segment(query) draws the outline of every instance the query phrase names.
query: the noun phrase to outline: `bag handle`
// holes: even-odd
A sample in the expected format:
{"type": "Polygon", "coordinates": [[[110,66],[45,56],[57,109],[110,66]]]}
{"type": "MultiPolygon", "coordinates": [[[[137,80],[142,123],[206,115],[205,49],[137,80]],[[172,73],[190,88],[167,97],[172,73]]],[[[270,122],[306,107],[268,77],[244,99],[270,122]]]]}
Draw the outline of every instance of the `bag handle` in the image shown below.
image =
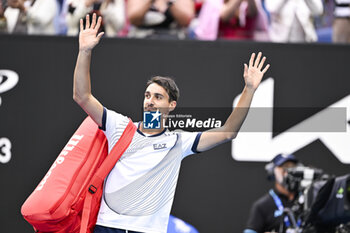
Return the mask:
{"type": "Polygon", "coordinates": [[[89,185],[87,194],[85,198],[81,222],[80,233],[86,233],[87,231],[90,214],[93,194],[94,194],[102,187],[103,181],[129,146],[136,131],[136,127],[132,121],[130,120],[128,124],[123,133],[106,158],[98,169],[94,176],[92,178],[89,185]]]}

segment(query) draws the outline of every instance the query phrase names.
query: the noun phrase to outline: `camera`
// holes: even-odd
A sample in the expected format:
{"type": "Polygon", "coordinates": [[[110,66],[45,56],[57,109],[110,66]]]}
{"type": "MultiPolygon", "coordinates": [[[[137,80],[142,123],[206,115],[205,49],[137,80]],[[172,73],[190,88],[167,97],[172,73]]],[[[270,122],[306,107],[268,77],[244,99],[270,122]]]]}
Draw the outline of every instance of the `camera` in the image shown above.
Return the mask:
{"type": "Polygon", "coordinates": [[[286,227],[282,220],[279,232],[296,233],[350,233],[350,173],[346,175],[337,177],[326,174],[320,169],[299,165],[295,167],[286,169],[287,175],[284,177],[283,184],[288,190],[296,194],[296,198],[292,207],[283,209],[283,218],[289,218],[291,225],[286,227]]]}
{"type": "MultiPolygon", "coordinates": [[[[289,191],[294,192],[301,191],[304,189],[309,188],[313,181],[318,180],[320,179],[323,174],[323,172],[321,169],[313,168],[301,165],[298,165],[298,166],[285,169],[287,170],[287,174],[283,181],[284,185],[289,191]]],[[[322,178],[325,179],[325,177],[322,178]]]]}

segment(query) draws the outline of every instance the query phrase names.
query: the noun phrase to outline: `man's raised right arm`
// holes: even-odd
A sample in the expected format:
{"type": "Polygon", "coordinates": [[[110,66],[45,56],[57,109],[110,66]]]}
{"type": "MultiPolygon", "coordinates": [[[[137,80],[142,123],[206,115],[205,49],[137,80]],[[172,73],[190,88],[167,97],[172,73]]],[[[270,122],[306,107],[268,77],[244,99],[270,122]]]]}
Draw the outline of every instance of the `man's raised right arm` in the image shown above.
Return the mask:
{"type": "Polygon", "coordinates": [[[88,14],[86,17],[86,25],[84,30],[82,18],[80,21],[79,46],[79,52],[74,73],[73,94],[73,98],[80,106],[98,125],[98,126],[102,126],[102,122],[103,108],[102,104],[92,95],[91,90],[90,72],[91,54],[92,50],[98,43],[104,32],[97,34],[101,24],[102,18],[100,17],[96,20],[96,14],[94,14],[92,18],[92,22],[90,26],[90,20],[88,14]]]}

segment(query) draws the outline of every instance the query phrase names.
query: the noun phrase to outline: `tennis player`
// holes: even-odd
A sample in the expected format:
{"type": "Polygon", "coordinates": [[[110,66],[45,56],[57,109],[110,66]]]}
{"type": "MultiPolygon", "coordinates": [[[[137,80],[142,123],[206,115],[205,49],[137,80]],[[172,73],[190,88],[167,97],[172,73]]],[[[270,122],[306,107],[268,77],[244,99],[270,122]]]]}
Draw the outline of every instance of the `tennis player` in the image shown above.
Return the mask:
{"type": "MultiPolygon", "coordinates": [[[[120,233],[124,232],[163,233],[167,232],[167,225],[175,192],[181,161],[185,157],[191,154],[205,151],[235,138],[248,112],[254,93],[259,85],[264,74],[268,70],[269,65],[264,66],[265,59],[260,51],[257,56],[253,53],[250,58],[248,65],[244,63],[244,76],[245,86],[237,106],[230,115],[222,127],[202,132],[170,132],[162,127],[151,131],[146,129],[142,123],[135,122],[138,128],[129,147],[105,180],[104,192],[94,233],[106,232],[120,233]]],[[[80,19],[79,51],[74,74],[74,99],[81,107],[99,126],[104,132],[108,141],[110,151],[120,137],[128,122],[128,117],[104,107],[91,93],[90,74],[91,51],[99,42],[104,32],[98,33],[102,19],[94,14],[90,25],[89,15],[86,16],[86,27],[80,19]]],[[[143,105],[145,111],[160,111],[164,116],[175,109],[179,95],[179,89],[171,78],[157,76],[148,81],[146,88],[143,105]]]]}

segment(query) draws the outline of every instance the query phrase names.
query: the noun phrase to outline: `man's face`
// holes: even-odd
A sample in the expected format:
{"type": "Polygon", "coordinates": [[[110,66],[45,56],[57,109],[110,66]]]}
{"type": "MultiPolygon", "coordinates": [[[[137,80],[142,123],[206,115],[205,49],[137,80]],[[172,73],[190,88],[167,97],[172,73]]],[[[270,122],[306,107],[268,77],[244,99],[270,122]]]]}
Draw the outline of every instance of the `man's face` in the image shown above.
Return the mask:
{"type": "Polygon", "coordinates": [[[147,88],[145,92],[144,99],[144,111],[155,111],[159,110],[164,116],[164,114],[166,115],[176,107],[176,101],[170,101],[169,103],[169,96],[165,89],[159,85],[155,83],[151,83],[147,88]]]}

